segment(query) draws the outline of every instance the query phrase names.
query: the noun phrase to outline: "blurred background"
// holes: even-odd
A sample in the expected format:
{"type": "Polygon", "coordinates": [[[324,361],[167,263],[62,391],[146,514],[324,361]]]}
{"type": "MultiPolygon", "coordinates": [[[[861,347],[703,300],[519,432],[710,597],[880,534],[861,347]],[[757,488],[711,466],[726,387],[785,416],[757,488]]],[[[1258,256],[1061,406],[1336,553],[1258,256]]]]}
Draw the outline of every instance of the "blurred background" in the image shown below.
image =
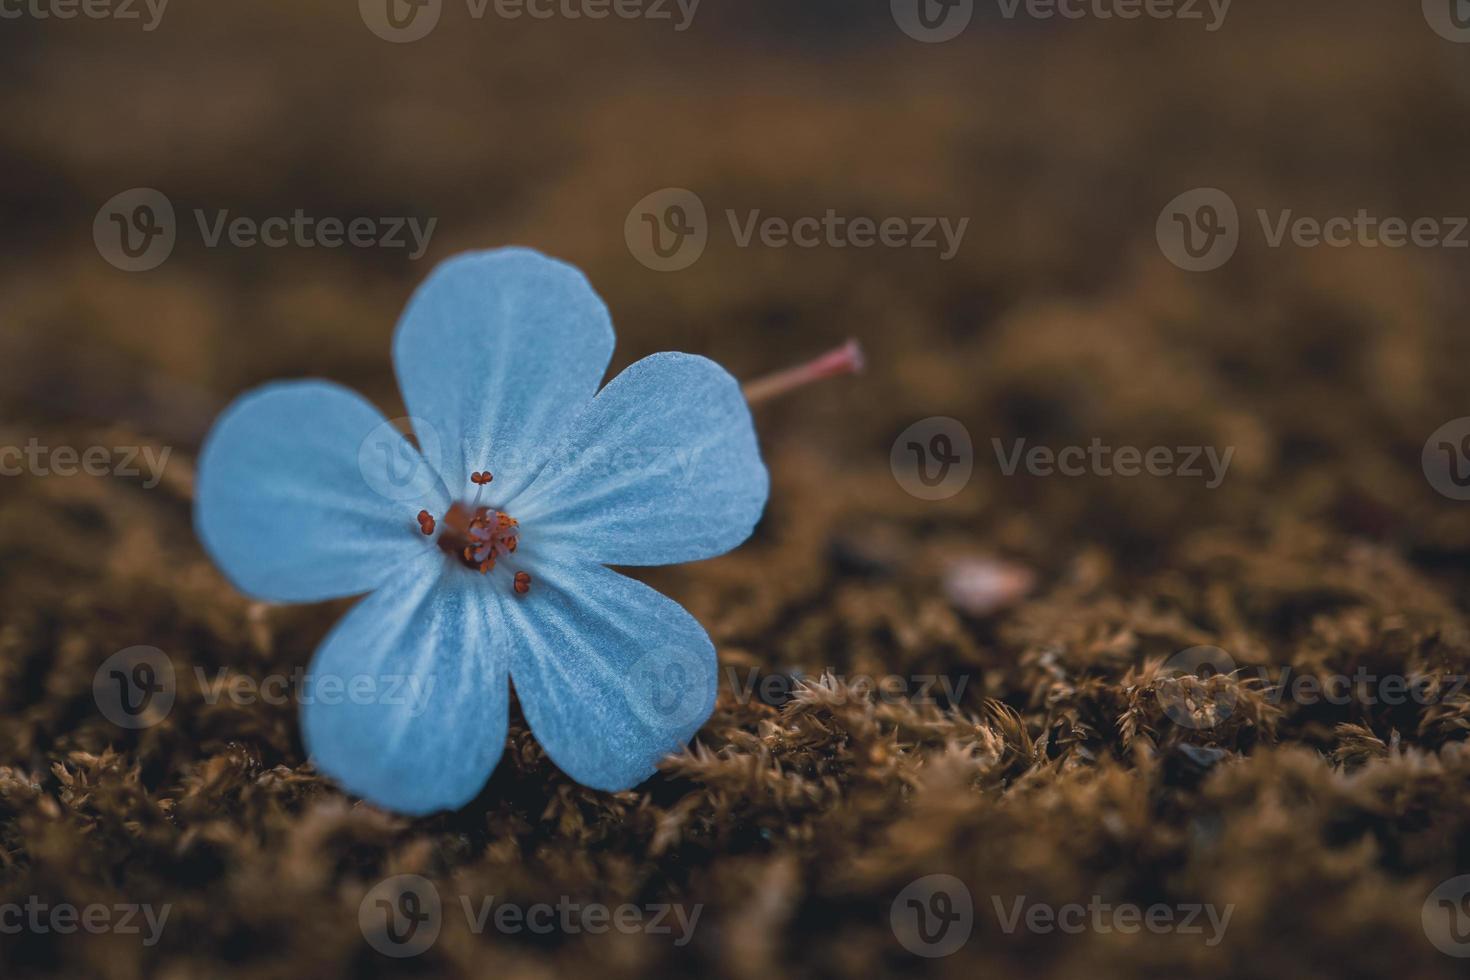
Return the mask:
{"type": "Polygon", "coordinates": [[[1460,962],[1429,939],[1433,889],[1470,869],[1469,760],[1460,758],[1470,700],[1444,688],[1431,705],[1259,705],[1245,682],[1224,728],[1169,724],[1156,667],[1179,650],[1209,643],[1243,666],[1449,679],[1470,668],[1470,516],[1453,451],[1470,432],[1465,385],[1470,249],[1470,28],[1454,3],[1180,3],[1128,20],[1126,0],[1051,7],[986,0],[946,7],[895,0],[648,1],[594,20],[595,0],[558,0],[545,19],[467,0],[115,4],[108,16],[55,17],[65,0],[0,4],[0,446],[146,447],[171,453],[160,479],[26,472],[0,480],[0,901],[171,903],[174,918],[154,947],[127,935],[0,934],[6,970],[123,976],[606,972],[629,975],[704,969],[720,975],[1134,975],[1145,969],[1304,976],[1453,975],[1460,962]],[[581,267],[609,304],[619,336],[613,371],[659,349],[703,353],[748,380],[857,338],[868,369],[756,406],[774,490],[766,518],[747,547],[710,563],[640,573],[709,626],[725,665],[791,680],[824,672],[965,677],[964,692],[936,706],[723,699],[695,753],[630,794],[593,794],[559,775],[517,722],[506,761],[478,802],[457,814],[409,822],[354,804],[306,766],[291,706],[208,704],[192,686],[194,665],[254,677],[300,667],[345,605],[272,609],[233,594],[197,547],[190,524],[193,455],[214,417],[237,393],[273,378],[330,377],[401,415],[388,349],[399,310],[435,263],[461,250],[528,245],[581,267]],[[415,872],[455,895],[702,904],[695,937],[478,935],[458,919],[421,955],[395,961],[365,944],[356,909],[375,882],[415,872]],[[991,898],[1044,902],[1220,903],[1236,910],[1219,946],[1190,935],[1004,931],[991,898]],[[1017,439],[1029,446],[1208,447],[1232,454],[1223,479],[1004,471],[1017,439]],[[122,732],[97,713],[90,680],[107,655],[139,643],[166,650],[183,676],[169,719],[142,732],[122,732]],[[896,895],[936,872],[960,879],[974,898],[974,933],[948,956],[905,943],[896,895]],[[973,475],[944,500],[915,495],[894,440],[935,416],[954,420],[973,475]],[[297,215],[373,226],[370,244],[210,242],[218,221],[297,215]],[[744,228],[827,216],[899,222],[909,237],[862,247],[848,233],[804,248],[744,228]],[[132,257],[111,233],[151,214],[170,229],[132,257]],[[1277,228],[1354,219],[1335,244],[1277,228]],[[1384,219],[1423,229],[1422,241],[1385,242],[1384,219]]]}

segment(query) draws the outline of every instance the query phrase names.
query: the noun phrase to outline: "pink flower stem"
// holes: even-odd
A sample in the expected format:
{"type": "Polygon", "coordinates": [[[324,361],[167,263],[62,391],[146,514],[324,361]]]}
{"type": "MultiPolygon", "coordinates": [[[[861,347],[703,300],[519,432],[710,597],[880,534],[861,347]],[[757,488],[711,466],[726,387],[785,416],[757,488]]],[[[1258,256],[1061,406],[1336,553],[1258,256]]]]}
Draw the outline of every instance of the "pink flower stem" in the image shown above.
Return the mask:
{"type": "Polygon", "coordinates": [[[822,379],[861,372],[864,367],[863,353],[857,341],[850,339],[843,345],[802,364],[766,375],[744,385],[742,390],[748,402],[754,404],[770,399],[822,379]]]}

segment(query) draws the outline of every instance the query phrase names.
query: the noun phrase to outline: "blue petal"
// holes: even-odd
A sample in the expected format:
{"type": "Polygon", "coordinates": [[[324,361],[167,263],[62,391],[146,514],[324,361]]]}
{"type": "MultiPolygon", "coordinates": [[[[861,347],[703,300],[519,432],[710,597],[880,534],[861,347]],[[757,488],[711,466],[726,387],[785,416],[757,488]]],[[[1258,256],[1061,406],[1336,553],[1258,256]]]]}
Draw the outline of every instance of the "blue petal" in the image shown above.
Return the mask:
{"type": "Polygon", "coordinates": [[[531,480],[568,423],[594,395],[610,361],[615,337],[607,309],[582,273],[570,266],[524,248],[462,254],[441,264],[417,290],[400,321],[394,341],[394,359],[402,394],[416,427],[434,430],[445,448],[443,476],[455,495],[470,495],[469,473],[491,471],[499,499],[507,499],[531,480]]]}
{"type": "Polygon", "coordinates": [[[527,596],[498,592],[512,647],[511,676],[525,716],[537,740],[560,769],[581,784],[606,791],[627,790],[652,774],[659,759],[682,748],[710,715],[715,701],[718,664],[713,646],[701,625],[677,603],[635,580],[597,565],[574,566],[540,563],[527,596]]]}
{"type": "Polygon", "coordinates": [[[241,591],[268,600],[303,602],[363,593],[383,582],[398,565],[428,548],[414,520],[420,508],[439,516],[447,509],[448,497],[436,473],[376,409],[355,392],[328,382],[303,381],[268,385],[239,397],[217,420],[202,449],[198,467],[194,518],[197,535],[217,565],[241,591]]]}
{"type": "Polygon", "coordinates": [[[530,489],[506,507],[522,524],[525,545],[565,544],[591,560],[613,565],[657,565],[690,561],[722,554],[746,540],[762,512],[770,489],[748,406],[737,383],[722,367],[700,356],[663,352],[634,363],[608,384],[579,418],[530,489]]]}
{"type": "Polygon", "coordinates": [[[464,805],[482,789],[502,754],[508,725],[508,659],[499,625],[493,621],[495,604],[480,577],[435,553],[408,564],[390,582],[355,606],[322,643],[311,664],[302,711],[303,740],[317,767],[349,791],[380,806],[415,816],[464,805]]]}

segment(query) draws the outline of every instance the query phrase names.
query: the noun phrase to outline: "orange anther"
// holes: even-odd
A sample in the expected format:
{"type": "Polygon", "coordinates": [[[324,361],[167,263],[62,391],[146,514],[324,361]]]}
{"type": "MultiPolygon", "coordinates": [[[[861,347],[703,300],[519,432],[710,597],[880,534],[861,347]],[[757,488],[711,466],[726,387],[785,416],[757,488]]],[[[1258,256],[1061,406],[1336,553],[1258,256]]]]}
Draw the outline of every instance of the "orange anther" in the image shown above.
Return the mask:
{"type": "MultiPolygon", "coordinates": [[[[441,518],[442,532],[437,539],[438,547],[473,571],[486,574],[496,569],[497,561],[518,549],[518,522],[506,514],[489,507],[455,502],[441,518]]],[[[530,575],[519,572],[513,579],[515,591],[524,595],[530,588],[530,575]]],[[[426,512],[420,512],[420,526],[432,528],[432,520],[426,512]]],[[[490,473],[474,474],[489,482],[490,473]]]]}

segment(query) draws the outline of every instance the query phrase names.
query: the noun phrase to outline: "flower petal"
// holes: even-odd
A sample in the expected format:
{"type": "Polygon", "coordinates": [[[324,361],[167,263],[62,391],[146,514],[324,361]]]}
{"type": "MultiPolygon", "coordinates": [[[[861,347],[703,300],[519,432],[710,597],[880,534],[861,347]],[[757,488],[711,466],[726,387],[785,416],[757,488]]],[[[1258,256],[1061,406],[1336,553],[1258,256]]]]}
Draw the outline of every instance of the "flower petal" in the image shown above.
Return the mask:
{"type": "Polygon", "coordinates": [[[567,424],[594,395],[610,361],[615,336],[607,309],[580,270],[530,250],[517,248],[464,254],[442,263],[416,291],[401,319],[394,339],[394,359],[402,393],[416,428],[433,427],[445,448],[443,475],[453,494],[470,493],[469,473],[490,470],[500,499],[507,499],[533,478],[567,424]]]}
{"type": "Polygon", "coordinates": [[[696,560],[724,553],[748,538],[766,503],[769,485],[749,410],[736,381],[720,366],[700,356],[663,352],[638,361],[614,378],[576,421],[533,485],[507,506],[526,530],[525,544],[565,543],[593,561],[617,565],[660,565],[696,560]]]}
{"type": "Polygon", "coordinates": [[[482,789],[503,752],[508,724],[508,657],[493,603],[480,577],[436,555],[427,555],[403,567],[393,580],[358,604],[334,628],[313,657],[302,712],[303,740],[316,765],[350,792],[392,811],[417,815],[463,806],[482,789]]]}
{"type": "Polygon", "coordinates": [[[440,479],[415,448],[365,399],[342,386],[318,381],[270,384],[239,397],[218,419],[206,440],[199,459],[194,518],[197,535],[217,565],[240,590],[262,599],[305,602],[362,593],[376,587],[401,563],[430,548],[418,531],[414,516],[425,507],[437,516],[447,510],[448,498],[440,479]]]}
{"type": "Polygon", "coordinates": [[[678,604],[636,580],[596,565],[539,565],[528,595],[499,594],[512,645],[511,675],[524,714],[537,740],[559,768],[581,784],[607,791],[625,790],[653,774],[658,760],[682,748],[710,715],[715,701],[718,662],[712,643],[700,624],[678,604]]]}

